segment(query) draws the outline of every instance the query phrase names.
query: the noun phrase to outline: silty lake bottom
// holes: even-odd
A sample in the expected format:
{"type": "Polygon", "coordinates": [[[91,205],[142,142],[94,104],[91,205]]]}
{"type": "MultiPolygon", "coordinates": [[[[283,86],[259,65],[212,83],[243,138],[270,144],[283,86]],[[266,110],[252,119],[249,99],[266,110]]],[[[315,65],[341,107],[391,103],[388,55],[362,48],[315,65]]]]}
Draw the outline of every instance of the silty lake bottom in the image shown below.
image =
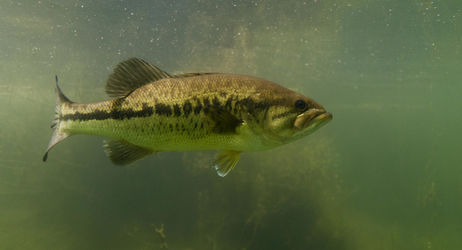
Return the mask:
{"type": "Polygon", "coordinates": [[[0,171],[0,249],[361,249],[460,249],[462,229],[462,181],[460,130],[462,123],[462,55],[462,4],[458,1],[369,1],[363,0],[341,1],[323,0],[301,1],[68,1],[3,1],[0,5],[0,171]],[[126,167],[114,166],[104,154],[101,137],[77,136],[68,139],[53,149],[46,164],[40,160],[50,137],[55,102],[54,77],[59,76],[61,88],[71,100],[84,103],[109,99],[104,92],[105,81],[116,64],[130,57],[140,57],[172,74],[184,72],[220,72],[244,74],[265,78],[314,98],[335,116],[330,123],[313,134],[294,143],[268,151],[244,154],[236,168],[225,178],[218,177],[211,166],[215,152],[162,153],[126,167]]]}

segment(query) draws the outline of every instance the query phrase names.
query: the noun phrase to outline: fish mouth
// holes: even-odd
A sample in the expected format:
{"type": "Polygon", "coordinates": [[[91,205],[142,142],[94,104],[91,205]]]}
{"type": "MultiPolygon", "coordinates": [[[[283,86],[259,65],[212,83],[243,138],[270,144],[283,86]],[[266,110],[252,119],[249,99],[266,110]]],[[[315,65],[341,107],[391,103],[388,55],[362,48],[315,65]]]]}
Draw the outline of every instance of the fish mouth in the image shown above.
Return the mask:
{"type": "Polygon", "coordinates": [[[309,128],[309,130],[314,130],[323,126],[329,122],[333,117],[331,113],[327,112],[323,109],[311,109],[299,115],[298,115],[294,123],[294,127],[299,130],[304,130],[309,128]]]}

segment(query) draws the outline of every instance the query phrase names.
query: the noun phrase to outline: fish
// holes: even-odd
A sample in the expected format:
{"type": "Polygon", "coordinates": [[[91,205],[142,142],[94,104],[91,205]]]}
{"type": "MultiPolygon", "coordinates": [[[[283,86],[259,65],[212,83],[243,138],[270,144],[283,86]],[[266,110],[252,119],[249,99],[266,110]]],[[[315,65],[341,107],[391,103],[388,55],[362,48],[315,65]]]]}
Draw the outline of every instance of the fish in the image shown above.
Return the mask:
{"type": "Polygon", "coordinates": [[[243,152],[253,152],[271,149],[305,137],[329,122],[333,117],[326,109],[312,99],[301,94],[265,79],[244,75],[220,73],[188,73],[172,75],[139,58],[131,58],[117,64],[108,78],[105,88],[106,92],[111,99],[104,101],[86,104],[73,102],[63,94],[56,75],[56,98],[55,117],[52,123],[52,135],[42,160],[47,161],[49,151],[60,142],[73,135],[84,134],[105,137],[104,148],[109,159],[116,165],[126,165],[150,155],[162,152],[174,152],[200,150],[217,150],[218,152],[212,163],[219,176],[224,177],[234,168],[243,152]]]}

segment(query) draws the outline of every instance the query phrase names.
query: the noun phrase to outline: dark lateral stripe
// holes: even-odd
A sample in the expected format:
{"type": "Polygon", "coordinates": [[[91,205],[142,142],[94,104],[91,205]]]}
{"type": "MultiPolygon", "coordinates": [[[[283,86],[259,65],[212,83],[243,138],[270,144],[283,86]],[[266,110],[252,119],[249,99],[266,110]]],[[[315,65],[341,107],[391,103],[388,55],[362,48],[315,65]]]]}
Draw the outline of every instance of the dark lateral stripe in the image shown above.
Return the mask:
{"type": "Polygon", "coordinates": [[[155,110],[156,114],[160,115],[164,115],[168,116],[172,115],[172,108],[168,105],[160,103],[159,103],[155,105],[155,110]]]}
{"type": "Polygon", "coordinates": [[[174,107],[173,111],[174,109],[174,114],[177,118],[178,117],[181,115],[181,111],[179,106],[178,104],[174,104],[173,107],[174,107]]]}
{"type": "Polygon", "coordinates": [[[203,105],[204,103],[203,107],[204,113],[208,113],[210,109],[210,99],[209,101],[208,97],[205,97],[203,100],[203,105]]]}
{"type": "Polygon", "coordinates": [[[225,109],[228,111],[232,111],[233,106],[232,105],[233,98],[231,97],[227,99],[225,105],[225,109]]]}
{"type": "MultiPolygon", "coordinates": [[[[72,114],[68,114],[60,116],[60,120],[78,120],[82,121],[111,119],[120,120],[141,117],[147,117],[153,115],[154,113],[158,115],[171,116],[173,115],[177,117],[181,116],[182,112],[187,118],[193,111],[196,115],[203,111],[207,114],[211,109],[218,110],[224,110],[232,112],[236,106],[241,106],[251,113],[257,112],[268,109],[271,106],[281,104],[283,100],[262,101],[258,102],[249,97],[241,99],[240,100],[233,96],[229,96],[223,103],[216,97],[210,99],[206,97],[202,100],[194,97],[193,100],[186,100],[182,106],[177,104],[171,105],[160,103],[155,104],[155,107],[149,106],[148,104],[144,103],[141,110],[134,110],[130,108],[125,109],[121,109],[121,102],[115,102],[111,111],[97,110],[87,113],[76,112],[72,114]],[[191,103],[194,99],[194,104],[191,103]]],[[[272,119],[276,119],[288,114],[280,114],[272,119]]]]}
{"type": "Polygon", "coordinates": [[[212,99],[213,105],[213,107],[216,108],[220,108],[221,106],[221,104],[217,97],[214,97],[213,101],[212,99]]]}
{"type": "Polygon", "coordinates": [[[196,114],[196,115],[200,113],[202,109],[202,106],[199,100],[196,100],[196,106],[192,109],[194,110],[194,114],[196,114]]]}
{"type": "Polygon", "coordinates": [[[185,117],[188,117],[192,110],[192,105],[190,101],[186,101],[183,106],[183,110],[185,117]]]}
{"type": "Polygon", "coordinates": [[[76,112],[72,114],[67,114],[60,117],[60,120],[78,120],[82,121],[95,120],[101,120],[110,119],[121,120],[134,118],[141,117],[146,117],[150,116],[154,114],[154,109],[146,104],[143,104],[143,108],[140,110],[127,109],[107,111],[101,110],[96,110],[92,112],[88,113],[84,113],[76,112]]]}
{"type": "Polygon", "coordinates": [[[282,102],[279,100],[263,101],[257,102],[252,99],[253,98],[248,97],[237,101],[236,104],[236,106],[242,106],[246,108],[250,113],[259,112],[257,111],[267,110],[270,106],[277,105],[282,102]]]}

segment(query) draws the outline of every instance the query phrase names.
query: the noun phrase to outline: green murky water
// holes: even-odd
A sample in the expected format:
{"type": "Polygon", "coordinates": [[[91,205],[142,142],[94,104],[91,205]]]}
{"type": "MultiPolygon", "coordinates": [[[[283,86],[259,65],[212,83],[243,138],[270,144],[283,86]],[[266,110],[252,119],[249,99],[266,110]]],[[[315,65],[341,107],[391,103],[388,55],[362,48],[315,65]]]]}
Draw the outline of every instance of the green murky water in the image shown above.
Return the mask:
{"type": "Polygon", "coordinates": [[[395,0],[385,1],[352,0],[348,1],[318,0],[298,1],[99,1],[2,0],[0,7],[0,249],[247,249],[460,249],[462,230],[462,168],[460,164],[462,116],[462,5],[460,1],[395,0]],[[63,142],[50,153],[49,162],[41,163],[41,157],[51,134],[49,127],[54,107],[54,74],[59,75],[61,88],[73,101],[86,102],[104,100],[104,81],[117,62],[133,56],[142,57],[170,73],[202,71],[240,73],[263,77],[313,97],[334,114],[334,120],[316,133],[295,143],[269,151],[244,155],[236,169],[225,178],[219,178],[210,166],[214,152],[166,153],[151,157],[125,168],[112,166],[101,147],[101,137],[77,136],[63,142]]]}

